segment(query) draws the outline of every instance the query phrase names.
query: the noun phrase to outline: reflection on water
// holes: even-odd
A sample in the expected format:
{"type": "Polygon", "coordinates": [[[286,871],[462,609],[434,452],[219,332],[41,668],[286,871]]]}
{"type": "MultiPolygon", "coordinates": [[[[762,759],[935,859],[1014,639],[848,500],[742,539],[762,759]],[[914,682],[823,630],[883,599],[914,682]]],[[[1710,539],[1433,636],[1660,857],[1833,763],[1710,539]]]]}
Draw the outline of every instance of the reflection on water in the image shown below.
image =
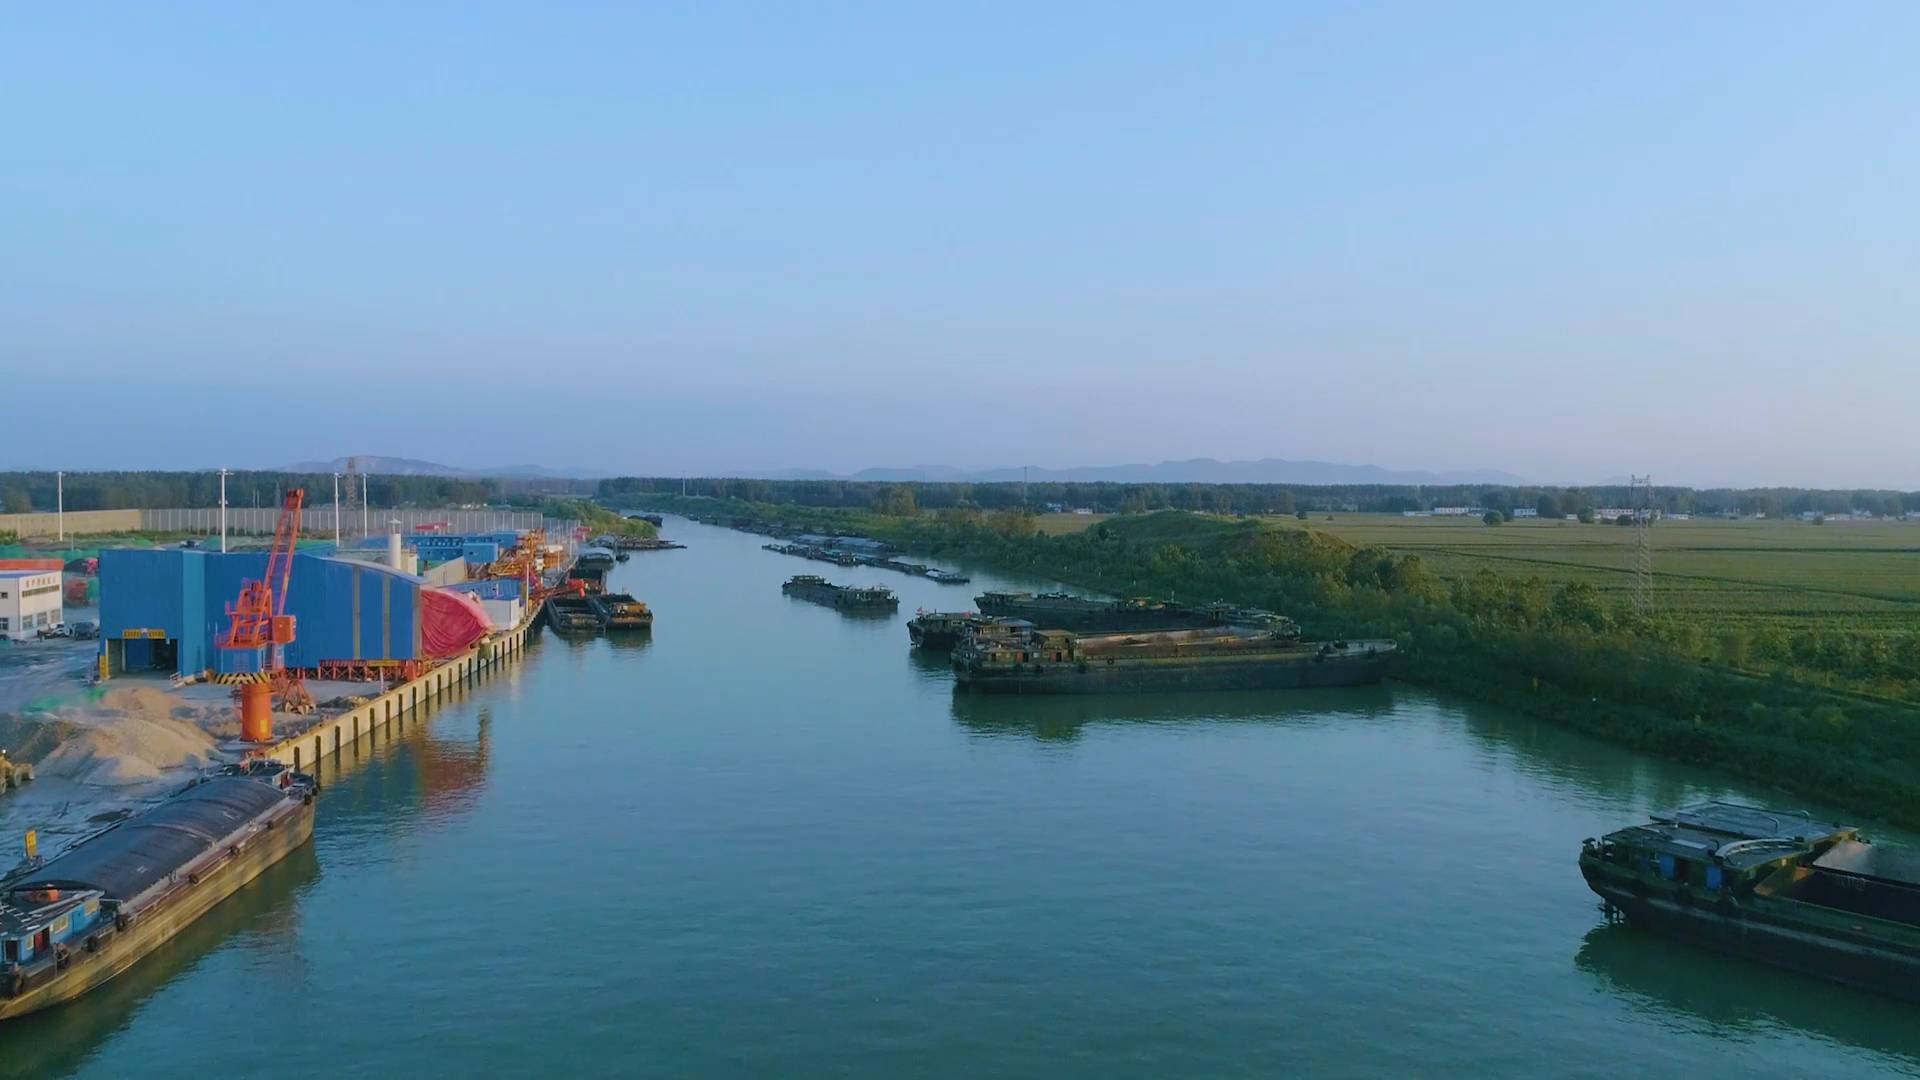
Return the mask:
{"type": "Polygon", "coordinates": [[[653,644],[652,629],[638,630],[629,629],[606,632],[605,639],[609,647],[616,652],[640,652],[651,648],[653,644]]]}
{"type": "MultiPolygon", "coordinates": [[[[1472,707],[1434,697],[1433,706],[1460,720],[1463,729],[1490,765],[1502,763],[1556,789],[1569,789],[1652,810],[1668,809],[1708,799],[1767,804],[1781,808],[1803,810],[1823,819],[1859,822],[1859,816],[1793,795],[1771,793],[1759,799],[1725,774],[1706,768],[1664,761],[1559,727],[1493,708],[1472,707]]],[[[1876,826],[1872,835],[1880,839],[1909,844],[1913,839],[1899,830],[1876,826]]],[[[1623,819],[1610,825],[1617,828],[1634,822],[1623,819]]]]}
{"type": "Polygon", "coordinates": [[[1618,996],[1637,1013],[1676,1030],[1728,1038],[1754,1038],[1778,1033],[1782,1029],[1920,1062],[1920,1026],[1910,1005],[1730,956],[1724,956],[1658,936],[1628,924],[1608,924],[1588,932],[1575,955],[1575,966],[1618,996]]]}
{"type": "Polygon", "coordinates": [[[1045,741],[1076,740],[1084,727],[1091,724],[1174,724],[1252,722],[1279,724],[1320,724],[1355,718],[1385,718],[1393,709],[1393,690],[1382,686],[1351,689],[1122,694],[1016,695],[987,694],[958,690],[952,695],[951,716],[970,732],[986,736],[1026,736],[1045,741]]]}
{"type": "Polygon", "coordinates": [[[841,608],[800,597],[786,596],[785,598],[789,604],[832,611],[847,619],[862,622],[882,622],[894,619],[898,614],[897,610],[891,609],[861,608],[841,608]]]}
{"type": "Polygon", "coordinates": [[[483,675],[473,684],[458,682],[391,725],[377,728],[374,737],[349,746],[321,762],[315,771],[322,785],[321,823],[332,827],[362,825],[403,829],[409,812],[426,808],[435,819],[468,807],[484,787],[491,754],[493,717],[491,706],[480,706],[471,736],[433,729],[435,715],[462,705],[475,690],[484,693],[495,677],[483,675]]]}
{"type": "Polygon", "coordinates": [[[922,679],[952,681],[952,668],[950,655],[942,651],[912,647],[903,633],[901,647],[907,656],[910,668],[922,679]]]}
{"type": "Polygon", "coordinates": [[[553,640],[570,652],[584,654],[606,649],[621,652],[640,652],[649,649],[653,643],[652,630],[625,630],[601,632],[565,632],[549,627],[553,640]]]}
{"type": "Polygon", "coordinates": [[[155,992],[223,947],[242,947],[284,956],[297,955],[298,899],[319,878],[319,864],[311,841],[291,853],[122,974],[76,1001],[6,1023],[0,1029],[0,1077],[39,1077],[66,1072],[80,1064],[102,1038],[131,1024],[142,1005],[155,992]]]}

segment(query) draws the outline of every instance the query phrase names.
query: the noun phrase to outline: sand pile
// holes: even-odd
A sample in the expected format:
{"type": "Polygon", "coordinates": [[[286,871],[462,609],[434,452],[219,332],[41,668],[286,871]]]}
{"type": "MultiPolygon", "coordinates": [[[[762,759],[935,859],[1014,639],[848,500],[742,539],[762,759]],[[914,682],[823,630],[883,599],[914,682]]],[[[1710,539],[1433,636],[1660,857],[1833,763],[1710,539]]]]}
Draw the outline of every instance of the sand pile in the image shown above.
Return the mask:
{"type": "Polygon", "coordinates": [[[174,696],[158,689],[134,687],[108,691],[90,708],[72,718],[82,729],[38,764],[39,774],[54,779],[65,779],[89,786],[118,787],[155,781],[172,771],[201,769],[220,760],[214,737],[201,725],[223,711],[216,704],[203,707],[184,705],[174,696]]]}

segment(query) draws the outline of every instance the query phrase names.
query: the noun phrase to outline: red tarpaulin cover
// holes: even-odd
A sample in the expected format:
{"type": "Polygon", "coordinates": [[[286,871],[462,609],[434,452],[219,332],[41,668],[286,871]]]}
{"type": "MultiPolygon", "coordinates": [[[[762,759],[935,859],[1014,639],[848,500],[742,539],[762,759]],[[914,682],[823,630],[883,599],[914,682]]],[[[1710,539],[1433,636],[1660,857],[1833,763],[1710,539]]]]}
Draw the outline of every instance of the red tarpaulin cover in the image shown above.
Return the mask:
{"type": "Polygon", "coordinates": [[[441,658],[460,653],[489,633],[490,622],[478,600],[470,594],[424,586],[420,588],[421,610],[421,645],[423,654],[429,658],[441,658]]]}

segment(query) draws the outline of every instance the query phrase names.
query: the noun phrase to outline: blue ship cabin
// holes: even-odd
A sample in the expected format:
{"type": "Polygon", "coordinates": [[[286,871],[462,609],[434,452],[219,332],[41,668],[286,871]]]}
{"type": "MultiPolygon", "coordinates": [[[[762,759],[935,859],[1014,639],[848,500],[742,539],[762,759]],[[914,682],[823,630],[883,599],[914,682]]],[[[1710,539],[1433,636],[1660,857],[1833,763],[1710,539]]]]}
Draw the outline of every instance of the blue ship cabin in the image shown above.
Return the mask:
{"type": "Polygon", "coordinates": [[[66,890],[49,887],[17,889],[0,898],[0,967],[9,970],[46,960],[64,946],[69,950],[79,947],[77,943],[109,917],[103,914],[102,904],[103,894],[97,890],[66,890]]]}
{"type": "Polygon", "coordinates": [[[1611,832],[1596,844],[1601,860],[1630,868],[1645,876],[1713,892],[1754,884],[1786,865],[1855,837],[1856,828],[1817,821],[1806,815],[1782,815],[1736,804],[1704,803],[1652,817],[1651,823],[1611,832]]]}

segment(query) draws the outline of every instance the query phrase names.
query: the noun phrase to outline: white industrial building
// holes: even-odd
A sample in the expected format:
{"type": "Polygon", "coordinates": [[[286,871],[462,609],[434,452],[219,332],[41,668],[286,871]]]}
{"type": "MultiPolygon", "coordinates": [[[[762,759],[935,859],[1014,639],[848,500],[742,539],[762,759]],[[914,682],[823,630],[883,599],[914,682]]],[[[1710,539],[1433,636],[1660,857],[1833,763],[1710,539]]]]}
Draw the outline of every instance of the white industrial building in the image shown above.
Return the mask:
{"type": "Polygon", "coordinates": [[[33,637],[39,628],[55,625],[63,620],[62,593],[62,573],[58,570],[0,570],[0,635],[17,639],[33,637]]]}

